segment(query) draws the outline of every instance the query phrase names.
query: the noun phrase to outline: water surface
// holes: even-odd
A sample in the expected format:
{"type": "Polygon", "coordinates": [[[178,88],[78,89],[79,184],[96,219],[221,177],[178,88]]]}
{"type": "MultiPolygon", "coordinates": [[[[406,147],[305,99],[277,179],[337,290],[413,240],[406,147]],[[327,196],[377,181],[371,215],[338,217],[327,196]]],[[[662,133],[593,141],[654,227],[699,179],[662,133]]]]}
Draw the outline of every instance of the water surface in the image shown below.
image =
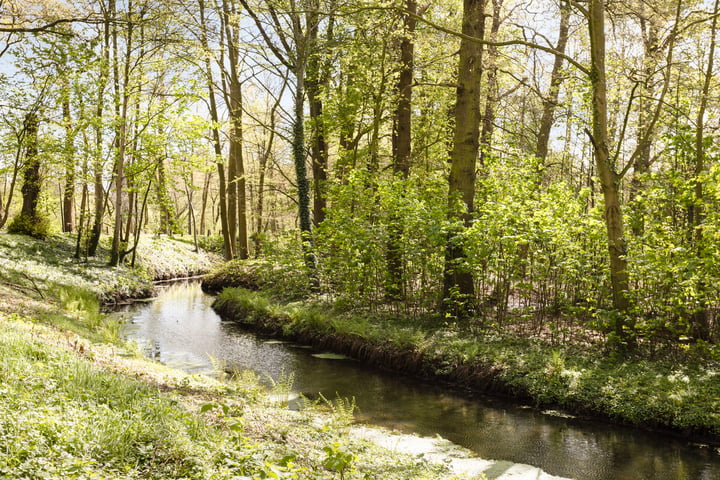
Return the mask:
{"type": "Polygon", "coordinates": [[[117,314],[126,318],[123,335],[139,342],[149,356],[171,366],[193,373],[211,373],[218,363],[229,369],[250,369],[263,376],[277,380],[293,376],[293,390],[314,397],[320,392],[327,398],[354,398],[359,410],[356,417],[360,421],[427,436],[439,435],[476,452],[480,457],[534,465],[551,474],[583,480],[720,480],[720,453],[715,449],[699,447],[674,438],[596,422],[557,416],[552,412],[543,412],[514,403],[479,395],[470,396],[447,388],[366,367],[354,360],[335,360],[313,357],[314,352],[306,346],[280,343],[246,332],[235,323],[222,321],[210,307],[212,297],[203,293],[198,283],[169,284],[152,302],[136,304],[117,314]]]}

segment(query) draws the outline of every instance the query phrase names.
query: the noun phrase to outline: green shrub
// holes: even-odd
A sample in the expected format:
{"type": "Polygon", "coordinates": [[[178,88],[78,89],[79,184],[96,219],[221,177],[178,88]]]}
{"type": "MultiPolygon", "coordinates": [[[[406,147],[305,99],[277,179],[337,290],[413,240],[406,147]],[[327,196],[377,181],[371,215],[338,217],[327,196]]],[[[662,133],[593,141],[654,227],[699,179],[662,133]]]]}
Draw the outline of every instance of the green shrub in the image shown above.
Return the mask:
{"type": "Polygon", "coordinates": [[[40,239],[45,239],[53,233],[51,224],[49,219],[40,215],[30,216],[20,213],[12,220],[7,229],[8,233],[26,235],[40,239]]]}

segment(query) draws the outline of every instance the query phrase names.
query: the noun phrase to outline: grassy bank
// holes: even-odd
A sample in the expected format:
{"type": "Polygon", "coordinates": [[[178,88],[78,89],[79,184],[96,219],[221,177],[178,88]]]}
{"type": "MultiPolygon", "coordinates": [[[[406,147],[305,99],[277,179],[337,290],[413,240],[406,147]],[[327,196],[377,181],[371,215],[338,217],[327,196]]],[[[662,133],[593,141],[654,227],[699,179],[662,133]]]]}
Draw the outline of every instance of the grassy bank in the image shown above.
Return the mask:
{"type": "Polygon", "coordinates": [[[465,478],[453,475],[446,464],[386,450],[350,434],[352,401],[323,402],[300,412],[289,411],[282,401],[288,394],[288,382],[280,382],[270,396],[253,376],[246,373],[231,381],[221,381],[202,376],[189,375],[149,361],[118,341],[118,325],[100,313],[100,300],[140,295],[160,272],[186,274],[196,271],[196,260],[182,243],[157,239],[140,270],[106,269],[99,260],[80,264],[65,257],[71,242],[61,237],[46,243],[14,236],[0,235],[0,439],[0,478],[55,479],[264,479],[412,479],[465,478]],[[176,260],[159,258],[170,252],[178,252],[176,260]]]}
{"type": "Polygon", "coordinates": [[[75,240],[72,236],[64,235],[53,236],[43,241],[20,235],[0,234],[0,284],[25,294],[51,298],[56,290],[66,287],[87,290],[102,303],[111,303],[125,299],[147,297],[152,291],[152,281],[197,275],[207,272],[220,258],[216,255],[203,252],[196,253],[188,243],[165,237],[147,236],[142,238],[138,248],[136,268],[122,266],[111,269],[106,267],[110,252],[101,244],[97,256],[84,259],[74,259],[75,240]]]}
{"type": "Polygon", "coordinates": [[[712,361],[693,358],[669,360],[654,360],[638,357],[613,355],[600,349],[579,345],[553,345],[540,340],[480,333],[465,325],[442,325],[436,320],[400,319],[387,316],[353,315],[319,303],[277,301],[267,294],[240,288],[228,288],[219,295],[214,308],[224,316],[270,334],[313,344],[317,348],[330,349],[376,365],[426,378],[437,379],[477,391],[494,391],[518,397],[537,405],[558,407],[572,412],[604,417],[619,423],[670,431],[698,440],[720,443],[720,368],[712,361]]]}

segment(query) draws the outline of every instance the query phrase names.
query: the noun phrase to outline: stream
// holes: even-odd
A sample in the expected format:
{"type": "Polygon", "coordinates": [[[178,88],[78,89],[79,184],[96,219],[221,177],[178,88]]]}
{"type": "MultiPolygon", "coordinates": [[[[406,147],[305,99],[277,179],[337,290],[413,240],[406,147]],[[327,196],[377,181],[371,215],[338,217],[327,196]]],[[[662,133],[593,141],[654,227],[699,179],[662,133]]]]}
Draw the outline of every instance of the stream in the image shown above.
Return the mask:
{"type": "Polygon", "coordinates": [[[720,480],[720,449],[690,444],[680,439],[572,417],[553,411],[541,411],[502,399],[454,391],[448,388],[367,367],[353,360],[330,358],[305,346],[279,342],[249,333],[233,322],[223,322],[210,307],[213,297],[203,293],[197,282],[171,284],[163,288],[156,299],[131,305],[116,313],[125,320],[122,331],[125,338],[137,341],[148,356],[168,365],[193,373],[210,373],[218,362],[229,369],[251,369],[262,377],[280,381],[292,377],[292,390],[314,399],[320,392],[328,399],[354,397],[358,410],[355,417],[359,422],[387,427],[405,433],[433,437],[438,435],[475,452],[479,457],[533,465],[551,474],[581,480],[720,480]]]}

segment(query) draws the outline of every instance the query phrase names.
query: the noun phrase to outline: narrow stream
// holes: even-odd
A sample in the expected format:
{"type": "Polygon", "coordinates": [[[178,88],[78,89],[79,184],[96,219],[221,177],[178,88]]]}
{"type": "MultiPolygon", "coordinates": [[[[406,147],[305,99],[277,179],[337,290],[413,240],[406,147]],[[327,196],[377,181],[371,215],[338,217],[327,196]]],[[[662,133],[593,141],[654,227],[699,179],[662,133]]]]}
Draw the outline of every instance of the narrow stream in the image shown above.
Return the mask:
{"type": "Polygon", "coordinates": [[[213,369],[213,359],[232,369],[249,369],[276,380],[293,376],[293,390],[314,398],[319,391],[327,398],[355,398],[359,411],[356,416],[359,421],[426,436],[439,435],[475,452],[481,457],[534,465],[551,474],[581,480],[720,480],[720,450],[692,445],[674,438],[542,412],[493,398],[477,395],[472,398],[446,388],[365,367],[356,361],[319,358],[307,347],[283,343],[257,337],[231,322],[223,322],[211,309],[212,298],[201,291],[197,282],[168,285],[155,300],[133,305],[118,313],[126,320],[124,336],[139,342],[146,350],[147,355],[168,365],[194,373],[208,372],[213,369]]]}

